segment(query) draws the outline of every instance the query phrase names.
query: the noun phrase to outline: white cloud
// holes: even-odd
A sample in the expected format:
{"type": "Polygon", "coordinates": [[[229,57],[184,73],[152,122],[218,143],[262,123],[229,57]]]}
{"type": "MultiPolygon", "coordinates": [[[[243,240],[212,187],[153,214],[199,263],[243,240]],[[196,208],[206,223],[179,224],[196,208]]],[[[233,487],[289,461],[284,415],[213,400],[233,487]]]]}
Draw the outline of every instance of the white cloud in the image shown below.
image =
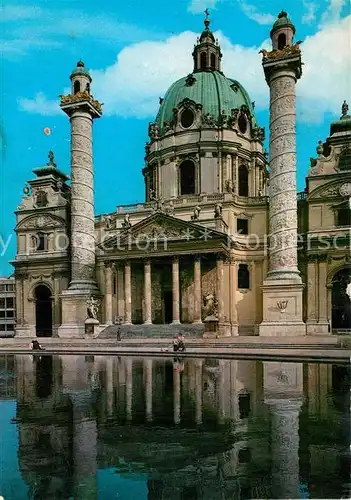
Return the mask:
{"type": "Polygon", "coordinates": [[[323,14],[321,20],[320,27],[322,27],[328,24],[331,24],[339,21],[341,17],[341,12],[344,7],[348,2],[348,0],[328,0],[329,4],[327,9],[326,10],[323,14]]]}
{"type": "Polygon", "coordinates": [[[338,115],[343,99],[351,101],[350,43],[351,15],[338,23],[327,26],[312,36],[308,37],[301,46],[304,64],[302,77],[297,86],[297,91],[299,98],[303,103],[304,116],[299,117],[303,121],[322,121],[324,112],[330,112],[338,115]]]}
{"type": "Polygon", "coordinates": [[[191,0],[191,2],[188,7],[188,11],[189,11],[195,14],[199,13],[203,13],[206,9],[215,9],[216,5],[218,2],[218,0],[191,0]]]}
{"type": "Polygon", "coordinates": [[[269,25],[273,24],[276,18],[276,17],[271,14],[267,13],[260,13],[257,8],[253,5],[247,3],[243,0],[239,0],[239,5],[241,9],[247,17],[251,19],[261,25],[269,25]]]}
{"type": "MultiPolygon", "coordinates": [[[[92,71],[94,95],[105,103],[104,110],[106,115],[114,115],[153,118],[158,111],[158,98],[163,97],[167,89],[174,81],[191,72],[194,66],[191,55],[197,34],[190,32],[184,32],[163,41],[155,42],[146,41],[128,46],[119,53],[115,63],[106,68],[92,71]]],[[[306,38],[301,47],[304,64],[302,78],[297,84],[298,108],[298,120],[305,122],[318,122],[323,120],[325,111],[338,115],[341,104],[344,99],[351,101],[350,61],[349,57],[350,47],[350,26],[351,16],[336,24],[326,26],[314,35],[306,38]]],[[[268,97],[269,93],[261,65],[261,57],[258,53],[260,49],[269,47],[269,41],[265,41],[260,47],[247,47],[232,44],[220,31],[214,34],[219,38],[223,54],[223,71],[229,77],[237,79],[247,90],[259,109],[268,109],[269,103],[268,97]]],[[[43,95],[39,93],[33,101],[29,99],[21,99],[20,107],[27,111],[48,114],[57,108],[57,103],[47,101],[43,95]]]]}
{"type": "Polygon", "coordinates": [[[303,6],[305,10],[305,12],[301,20],[303,24],[308,24],[313,22],[316,18],[316,12],[319,6],[315,3],[316,2],[303,0],[303,6]]]}
{"type": "Polygon", "coordinates": [[[62,114],[59,105],[58,100],[51,100],[47,99],[44,93],[40,92],[35,95],[34,99],[20,98],[18,100],[18,104],[20,109],[27,112],[32,113],[39,114],[45,116],[50,116],[62,114]]]}

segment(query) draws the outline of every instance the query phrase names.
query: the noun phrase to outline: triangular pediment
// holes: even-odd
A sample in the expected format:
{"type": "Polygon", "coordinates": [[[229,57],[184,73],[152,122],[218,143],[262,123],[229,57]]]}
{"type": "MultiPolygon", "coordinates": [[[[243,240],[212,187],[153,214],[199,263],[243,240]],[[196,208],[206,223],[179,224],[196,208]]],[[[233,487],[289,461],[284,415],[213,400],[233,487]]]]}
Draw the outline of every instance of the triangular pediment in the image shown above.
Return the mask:
{"type": "Polygon", "coordinates": [[[104,243],[105,248],[109,248],[111,250],[120,248],[121,245],[128,243],[129,249],[131,245],[143,244],[143,242],[166,241],[171,244],[175,244],[180,243],[185,244],[188,242],[192,244],[199,242],[203,243],[207,242],[220,240],[227,241],[227,235],[216,230],[207,228],[189,221],[185,221],[169,215],[161,213],[156,213],[132,226],[128,229],[122,230],[118,233],[110,237],[108,241],[104,243]]]}

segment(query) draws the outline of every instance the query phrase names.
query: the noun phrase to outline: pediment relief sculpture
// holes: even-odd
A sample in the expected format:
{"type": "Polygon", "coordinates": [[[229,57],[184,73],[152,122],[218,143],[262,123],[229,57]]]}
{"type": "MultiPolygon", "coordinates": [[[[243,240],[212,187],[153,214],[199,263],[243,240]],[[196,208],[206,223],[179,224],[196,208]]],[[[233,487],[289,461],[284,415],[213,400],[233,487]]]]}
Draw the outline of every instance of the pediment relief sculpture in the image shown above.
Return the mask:
{"type": "Polygon", "coordinates": [[[335,197],[346,196],[341,194],[340,190],[342,186],[339,182],[338,184],[327,184],[324,186],[319,187],[310,193],[310,198],[331,198],[335,197]]]}
{"type": "Polygon", "coordinates": [[[57,217],[55,217],[49,214],[43,214],[38,216],[32,216],[25,219],[18,224],[17,229],[33,229],[50,228],[57,227],[65,225],[65,221],[57,217]]]}

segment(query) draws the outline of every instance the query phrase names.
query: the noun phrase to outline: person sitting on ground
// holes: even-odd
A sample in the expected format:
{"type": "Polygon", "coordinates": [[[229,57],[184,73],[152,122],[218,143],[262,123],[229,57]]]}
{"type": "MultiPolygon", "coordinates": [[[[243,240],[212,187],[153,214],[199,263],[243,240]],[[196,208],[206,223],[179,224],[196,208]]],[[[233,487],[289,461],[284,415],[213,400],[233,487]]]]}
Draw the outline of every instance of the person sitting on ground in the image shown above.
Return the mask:
{"type": "Polygon", "coordinates": [[[181,334],[179,334],[176,338],[173,343],[173,348],[174,352],[180,351],[183,352],[185,351],[184,338],[185,337],[181,334]]]}
{"type": "Polygon", "coordinates": [[[31,343],[30,348],[33,350],[44,350],[44,349],[37,340],[33,340],[31,343]]]}

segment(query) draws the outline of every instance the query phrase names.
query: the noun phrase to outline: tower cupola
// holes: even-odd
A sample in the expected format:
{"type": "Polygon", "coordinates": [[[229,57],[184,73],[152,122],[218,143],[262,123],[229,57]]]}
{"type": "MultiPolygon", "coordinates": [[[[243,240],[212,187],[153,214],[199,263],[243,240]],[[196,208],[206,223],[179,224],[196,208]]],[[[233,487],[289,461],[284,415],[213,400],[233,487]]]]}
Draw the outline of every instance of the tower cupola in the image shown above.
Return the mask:
{"type": "Polygon", "coordinates": [[[221,62],[222,54],[219,45],[210,29],[209,11],[206,8],[205,12],[206,16],[204,21],[205,27],[194,48],[193,54],[194,64],[194,72],[201,71],[221,71],[221,62]]]}
{"type": "Polygon", "coordinates": [[[281,50],[288,46],[293,46],[293,39],[295,32],[295,27],[289,18],[287,13],[283,9],[279,14],[277,19],[274,24],[270,33],[270,36],[272,40],[273,50],[281,50]]]}
{"type": "Polygon", "coordinates": [[[76,68],[74,68],[70,76],[71,81],[72,85],[72,96],[80,92],[86,92],[90,95],[90,86],[92,79],[82,60],[79,60],[77,63],[76,68]]]}

